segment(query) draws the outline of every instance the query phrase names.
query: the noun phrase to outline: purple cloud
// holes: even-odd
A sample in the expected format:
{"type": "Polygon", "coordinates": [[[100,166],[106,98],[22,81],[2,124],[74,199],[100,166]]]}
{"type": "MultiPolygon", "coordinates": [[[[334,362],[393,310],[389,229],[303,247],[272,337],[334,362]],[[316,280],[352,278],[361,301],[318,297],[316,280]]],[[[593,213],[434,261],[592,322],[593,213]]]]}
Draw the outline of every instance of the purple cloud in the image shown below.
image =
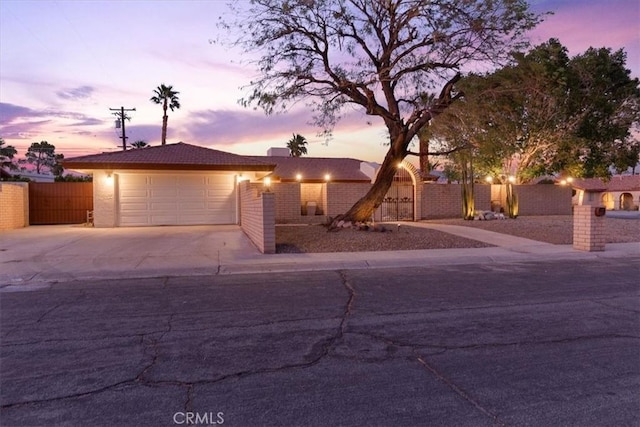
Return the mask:
{"type": "MultiPolygon", "coordinates": [[[[46,139],[46,134],[54,133],[58,133],[60,130],[51,126],[56,125],[60,127],[72,127],[95,126],[104,124],[104,120],[89,117],[84,114],[80,113],[64,111],[42,110],[37,110],[13,104],[5,103],[0,103],[0,134],[3,138],[10,139],[30,139],[36,137],[46,139]]],[[[71,133],[84,132],[84,130],[80,130],[71,133]]],[[[92,133],[87,130],[86,133],[92,133]]]]}
{"type": "Polygon", "coordinates": [[[32,117],[40,117],[44,115],[41,112],[25,107],[7,103],[0,103],[0,125],[6,125],[10,123],[19,118],[32,117]]]}
{"type": "Polygon", "coordinates": [[[94,88],[90,86],[82,86],[74,88],[66,89],[56,92],[56,95],[61,98],[67,100],[78,100],[90,98],[93,92],[94,92],[94,88]]]}

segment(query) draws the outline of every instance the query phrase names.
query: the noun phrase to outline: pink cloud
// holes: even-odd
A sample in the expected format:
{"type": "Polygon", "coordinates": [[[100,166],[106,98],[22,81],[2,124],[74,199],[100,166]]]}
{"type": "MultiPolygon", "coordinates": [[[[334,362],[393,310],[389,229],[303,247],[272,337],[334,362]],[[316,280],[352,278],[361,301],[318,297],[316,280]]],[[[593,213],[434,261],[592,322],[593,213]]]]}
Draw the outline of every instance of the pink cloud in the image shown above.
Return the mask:
{"type": "MultiPolygon", "coordinates": [[[[209,110],[192,113],[186,121],[181,123],[182,127],[181,135],[184,142],[223,145],[232,145],[244,142],[253,142],[278,138],[286,139],[294,132],[309,136],[317,134],[321,129],[309,123],[312,118],[312,112],[303,109],[281,114],[266,115],[259,111],[247,110],[209,110]]],[[[376,120],[361,113],[347,111],[336,127],[342,132],[348,132],[362,129],[367,126],[368,122],[376,120]]]]}

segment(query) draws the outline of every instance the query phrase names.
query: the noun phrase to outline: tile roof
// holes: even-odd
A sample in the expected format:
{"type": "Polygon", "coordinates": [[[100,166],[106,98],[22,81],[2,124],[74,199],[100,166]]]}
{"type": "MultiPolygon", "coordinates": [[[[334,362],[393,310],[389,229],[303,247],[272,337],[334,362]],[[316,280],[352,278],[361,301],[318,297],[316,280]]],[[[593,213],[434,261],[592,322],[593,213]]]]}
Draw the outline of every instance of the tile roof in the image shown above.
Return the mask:
{"type": "Polygon", "coordinates": [[[617,175],[613,176],[607,184],[607,191],[640,191],[640,175],[617,175]]]}
{"type": "Polygon", "coordinates": [[[160,169],[183,170],[235,170],[272,171],[276,163],[247,156],[243,156],[203,147],[188,144],[180,142],[175,144],[170,144],[123,151],[111,152],[65,159],[62,164],[66,169],[86,170],[97,169],[160,169]]]}
{"type": "Polygon", "coordinates": [[[606,191],[606,185],[602,179],[598,178],[575,178],[571,184],[572,187],[586,191],[606,191]]]}
{"type": "Polygon", "coordinates": [[[617,192],[624,191],[640,191],[640,175],[615,175],[607,182],[606,182],[599,178],[593,178],[575,179],[572,184],[573,187],[579,189],[587,191],[617,192]]]}
{"type": "Polygon", "coordinates": [[[330,181],[337,182],[371,182],[370,178],[360,170],[361,160],[346,158],[330,158],[296,157],[260,156],[251,156],[252,159],[276,164],[276,167],[271,175],[274,179],[279,179],[284,182],[296,181],[297,173],[302,176],[301,182],[325,182],[325,175],[330,175],[330,181]]]}

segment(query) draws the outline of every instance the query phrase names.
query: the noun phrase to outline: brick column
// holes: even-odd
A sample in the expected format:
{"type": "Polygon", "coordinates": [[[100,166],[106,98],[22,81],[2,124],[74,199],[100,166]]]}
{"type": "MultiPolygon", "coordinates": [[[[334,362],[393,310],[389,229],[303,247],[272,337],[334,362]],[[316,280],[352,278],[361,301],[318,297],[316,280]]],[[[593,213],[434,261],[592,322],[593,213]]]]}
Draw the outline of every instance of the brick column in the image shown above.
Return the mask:
{"type": "Polygon", "coordinates": [[[573,247],[575,250],[588,251],[605,251],[605,216],[596,216],[595,209],[605,209],[601,206],[583,205],[574,206],[573,225],[573,247]]]}

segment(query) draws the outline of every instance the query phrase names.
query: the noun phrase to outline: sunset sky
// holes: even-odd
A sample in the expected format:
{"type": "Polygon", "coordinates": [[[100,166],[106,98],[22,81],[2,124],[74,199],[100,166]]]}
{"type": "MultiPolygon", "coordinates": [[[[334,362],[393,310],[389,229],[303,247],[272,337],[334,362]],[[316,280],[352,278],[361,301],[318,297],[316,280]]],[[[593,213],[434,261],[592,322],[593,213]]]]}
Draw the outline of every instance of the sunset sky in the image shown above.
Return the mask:
{"type": "MultiPolygon", "coordinates": [[[[354,115],[335,129],[333,139],[327,144],[316,135],[317,129],[307,124],[311,116],[303,110],[283,115],[270,116],[238,106],[237,101],[244,93],[241,89],[256,73],[239,62],[239,53],[208,42],[217,36],[216,20],[226,9],[224,1],[178,1],[0,0],[0,135],[22,155],[31,143],[46,140],[67,157],[117,150],[122,146],[109,108],[136,108],[127,124],[128,141],[144,140],[154,146],[160,143],[162,108],[148,101],[155,87],[164,82],[178,90],[182,108],[169,113],[168,142],[184,142],[241,154],[263,155],[271,146],[284,146],[293,132],[303,134],[309,141],[309,155],[317,157],[349,157],[381,162],[386,151],[384,127],[378,125],[368,126],[365,115],[354,115]]],[[[538,0],[530,2],[535,11],[554,11],[530,36],[534,45],[556,36],[575,55],[591,47],[625,48],[628,65],[634,77],[640,77],[640,12],[637,0],[538,0]]]]}

